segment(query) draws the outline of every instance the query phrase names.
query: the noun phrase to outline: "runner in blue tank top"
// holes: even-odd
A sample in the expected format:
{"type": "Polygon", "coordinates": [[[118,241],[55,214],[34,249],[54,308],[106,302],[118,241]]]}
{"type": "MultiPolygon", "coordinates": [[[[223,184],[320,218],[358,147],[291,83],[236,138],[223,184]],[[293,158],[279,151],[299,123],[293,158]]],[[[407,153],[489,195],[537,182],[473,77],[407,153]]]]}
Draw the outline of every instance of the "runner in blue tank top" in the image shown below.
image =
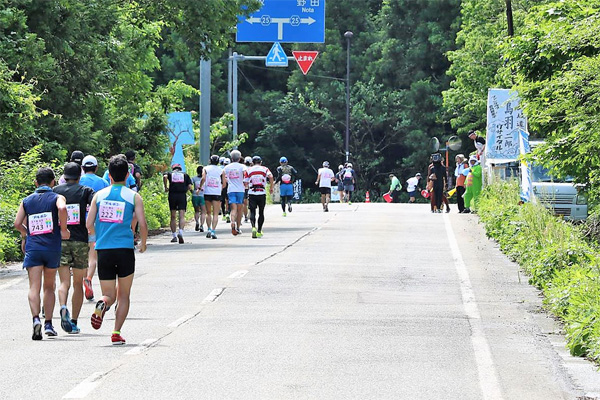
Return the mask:
{"type": "Polygon", "coordinates": [[[56,273],[60,263],[61,247],[61,239],[70,239],[70,233],[67,228],[67,212],[65,198],[51,191],[55,181],[55,175],[52,169],[45,167],[39,169],[36,174],[35,184],[37,188],[35,192],[23,200],[19,207],[13,226],[21,233],[22,241],[22,249],[25,254],[23,268],[27,269],[29,280],[29,304],[33,319],[33,340],[42,340],[40,313],[40,292],[42,285],[42,275],[44,293],[43,297],[45,316],[44,332],[49,336],[58,336],[52,325],[52,318],[55,301],[55,285],[56,273]]]}
{"type": "Polygon", "coordinates": [[[134,239],[133,229],[138,222],[141,240],[139,250],[142,254],[146,249],[148,230],[141,196],[125,186],[126,179],[129,175],[129,168],[126,157],[121,154],[112,157],[109,163],[109,173],[113,184],[95,194],[89,212],[86,222],[91,241],[96,238],[97,262],[97,268],[103,297],[97,303],[91,319],[93,329],[100,329],[106,310],[118,301],[111,341],[115,345],[125,344],[125,339],[121,336],[120,331],[129,311],[130,301],[130,293],[135,270],[134,239]]]}

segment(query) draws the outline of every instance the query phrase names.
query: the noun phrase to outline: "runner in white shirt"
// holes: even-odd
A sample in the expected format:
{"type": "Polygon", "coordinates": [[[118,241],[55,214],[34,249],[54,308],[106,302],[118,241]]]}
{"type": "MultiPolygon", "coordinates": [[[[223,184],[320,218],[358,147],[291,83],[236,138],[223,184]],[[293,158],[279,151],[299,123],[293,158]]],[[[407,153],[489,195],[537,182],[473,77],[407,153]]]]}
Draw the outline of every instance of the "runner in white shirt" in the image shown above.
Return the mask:
{"type": "Polygon", "coordinates": [[[273,192],[273,186],[274,184],[273,175],[267,167],[260,165],[262,164],[262,160],[260,156],[255,156],[252,158],[253,166],[247,169],[246,180],[249,185],[249,199],[250,219],[252,226],[252,238],[259,238],[263,236],[262,228],[264,223],[264,210],[266,203],[267,180],[270,184],[269,191],[271,195],[273,192]],[[257,206],[259,210],[258,225],[258,230],[256,227],[256,210],[257,206]]]}
{"type": "Polygon", "coordinates": [[[221,205],[221,193],[226,181],[223,170],[219,166],[219,155],[212,155],[210,159],[210,164],[203,169],[202,176],[204,182],[204,195],[207,212],[207,236],[205,237],[215,239],[217,238],[215,231],[218,222],[219,212],[221,205]]]}
{"type": "Polygon", "coordinates": [[[231,211],[231,231],[234,236],[242,233],[240,229],[242,214],[243,216],[243,206],[246,183],[244,181],[244,165],[239,162],[242,160],[241,152],[237,150],[232,150],[231,155],[232,163],[226,166],[223,171],[227,179],[227,193],[231,211]]]}
{"type": "MultiPolygon", "coordinates": [[[[248,223],[249,222],[248,213],[248,187],[246,187],[245,192],[243,209],[244,219],[244,223],[248,223]]],[[[246,175],[249,168],[253,165],[252,158],[253,157],[247,156],[246,156],[244,160],[245,174],[246,175]]]]}
{"type": "Polygon", "coordinates": [[[323,212],[328,212],[328,205],[330,201],[331,195],[331,182],[335,179],[335,175],[333,171],[329,168],[329,162],[324,160],[322,169],[321,167],[318,171],[317,181],[314,183],[319,185],[321,196],[321,201],[323,208],[323,212]]]}

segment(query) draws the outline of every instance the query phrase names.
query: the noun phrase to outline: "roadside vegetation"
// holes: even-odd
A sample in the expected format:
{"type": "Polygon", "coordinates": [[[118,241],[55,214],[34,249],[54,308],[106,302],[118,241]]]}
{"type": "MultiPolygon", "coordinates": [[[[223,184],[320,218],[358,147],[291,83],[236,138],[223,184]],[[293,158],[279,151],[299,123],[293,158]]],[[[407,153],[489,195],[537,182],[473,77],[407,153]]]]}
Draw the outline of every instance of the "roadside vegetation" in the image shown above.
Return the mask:
{"type": "Polygon", "coordinates": [[[532,203],[519,205],[519,189],[517,181],[491,184],[484,190],[480,205],[480,219],[484,224],[488,236],[496,240],[505,254],[520,265],[528,275],[530,283],[540,289],[544,295],[544,303],[547,309],[563,321],[570,352],[574,355],[586,357],[600,364],[600,249],[597,243],[587,235],[593,227],[596,219],[592,218],[588,225],[574,225],[554,216],[541,205],[532,203]]]}

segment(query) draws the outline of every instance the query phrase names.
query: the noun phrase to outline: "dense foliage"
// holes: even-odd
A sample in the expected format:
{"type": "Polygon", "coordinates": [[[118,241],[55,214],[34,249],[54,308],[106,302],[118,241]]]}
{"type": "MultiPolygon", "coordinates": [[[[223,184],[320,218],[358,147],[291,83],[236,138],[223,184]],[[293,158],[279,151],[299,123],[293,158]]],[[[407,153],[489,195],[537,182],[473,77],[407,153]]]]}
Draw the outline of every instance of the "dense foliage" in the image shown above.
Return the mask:
{"type": "Polygon", "coordinates": [[[517,183],[501,183],[486,187],[480,203],[480,218],[484,223],[488,235],[498,241],[503,251],[519,264],[530,276],[530,282],[542,290],[545,295],[544,302],[550,310],[564,321],[569,349],[573,355],[586,356],[598,363],[600,358],[600,252],[597,246],[591,244],[585,239],[581,229],[553,216],[542,206],[529,203],[519,207],[519,191],[517,183]]]}

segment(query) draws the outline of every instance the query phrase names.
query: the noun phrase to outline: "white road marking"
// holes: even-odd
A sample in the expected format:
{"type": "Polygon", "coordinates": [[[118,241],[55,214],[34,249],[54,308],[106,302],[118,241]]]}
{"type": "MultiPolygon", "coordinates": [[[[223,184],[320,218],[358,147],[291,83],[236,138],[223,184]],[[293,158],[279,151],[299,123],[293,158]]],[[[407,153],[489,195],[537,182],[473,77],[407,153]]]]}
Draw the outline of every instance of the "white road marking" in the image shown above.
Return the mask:
{"type": "Polygon", "coordinates": [[[239,279],[244,277],[249,271],[247,270],[241,270],[232,274],[227,278],[230,279],[239,279]]]}
{"type": "Polygon", "coordinates": [[[193,317],[192,315],[186,315],[182,317],[173,322],[166,326],[174,328],[178,327],[193,317]]]}
{"type": "Polygon", "coordinates": [[[216,288],[201,302],[203,303],[207,303],[216,301],[217,298],[222,294],[225,289],[226,288],[216,288]]]}
{"type": "Polygon", "coordinates": [[[483,399],[488,400],[499,400],[503,399],[501,390],[489,345],[485,336],[480,314],[471,283],[467,267],[466,267],[448,216],[445,213],[443,216],[454,263],[459,279],[463,305],[471,326],[471,339],[474,351],[475,360],[477,365],[479,377],[479,382],[482,393],[483,399]]]}
{"type": "Polygon", "coordinates": [[[82,382],[73,389],[62,398],[65,399],[80,399],[84,398],[99,385],[104,376],[102,373],[96,372],[82,382]]]}
{"type": "Polygon", "coordinates": [[[150,347],[150,346],[158,341],[158,339],[148,339],[141,343],[137,346],[130,350],[125,353],[125,355],[136,355],[141,353],[150,347]]]}
{"type": "Polygon", "coordinates": [[[6,289],[10,287],[14,286],[26,280],[28,278],[26,277],[21,277],[23,278],[19,278],[13,279],[7,282],[0,285],[0,290],[6,289]]]}

